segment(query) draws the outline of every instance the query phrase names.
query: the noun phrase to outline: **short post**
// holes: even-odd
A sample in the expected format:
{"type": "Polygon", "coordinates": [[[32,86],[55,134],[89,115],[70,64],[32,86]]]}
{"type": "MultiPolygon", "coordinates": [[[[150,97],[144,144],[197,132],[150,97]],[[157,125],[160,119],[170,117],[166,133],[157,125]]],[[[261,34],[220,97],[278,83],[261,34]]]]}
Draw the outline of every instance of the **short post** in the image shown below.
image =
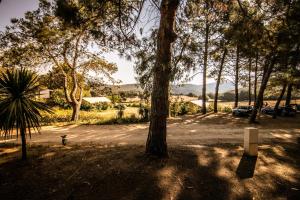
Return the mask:
{"type": "Polygon", "coordinates": [[[64,145],[64,147],[67,143],[67,137],[66,139],[67,135],[63,135],[62,137],[61,135],[62,141],[62,145],[64,145]]]}
{"type": "Polygon", "coordinates": [[[253,127],[248,127],[244,129],[244,150],[245,154],[249,155],[250,156],[257,156],[258,154],[258,129],[253,127]]]}

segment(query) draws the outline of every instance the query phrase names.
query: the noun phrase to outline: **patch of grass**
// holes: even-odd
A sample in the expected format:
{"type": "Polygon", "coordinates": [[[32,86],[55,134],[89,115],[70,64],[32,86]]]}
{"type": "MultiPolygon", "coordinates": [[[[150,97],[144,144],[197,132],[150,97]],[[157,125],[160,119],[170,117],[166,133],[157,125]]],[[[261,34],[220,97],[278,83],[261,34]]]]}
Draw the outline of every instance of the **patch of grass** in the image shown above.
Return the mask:
{"type": "MultiPolygon", "coordinates": [[[[143,122],[144,120],[139,119],[138,108],[134,107],[129,107],[124,110],[124,114],[122,118],[120,119],[117,118],[118,110],[116,109],[110,109],[102,111],[80,111],[79,119],[78,124],[111,124],[130,123],[143,122]]],[[[64,123],[65,124],[72,124],[75,122],[70,122],[71,117],[72,113],[72,110],[69,110],[55,109],[53,114],[44,113],[42,119],[42,124],[45,125],[51,125],[64,123]]]]}

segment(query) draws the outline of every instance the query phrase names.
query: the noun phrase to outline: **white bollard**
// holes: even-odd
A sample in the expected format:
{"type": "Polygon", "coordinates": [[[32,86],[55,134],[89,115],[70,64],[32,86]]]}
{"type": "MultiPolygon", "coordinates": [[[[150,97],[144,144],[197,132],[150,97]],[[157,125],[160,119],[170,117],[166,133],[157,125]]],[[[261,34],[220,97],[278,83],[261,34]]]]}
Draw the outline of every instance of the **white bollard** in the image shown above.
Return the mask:
{"type": "Polygon", "coordinates": [[[248,127],[244,129],[244,150],[245,154],[249,155],[250,156],[257,156],[258,154],[258,129],[253,127],[248,127]]]}

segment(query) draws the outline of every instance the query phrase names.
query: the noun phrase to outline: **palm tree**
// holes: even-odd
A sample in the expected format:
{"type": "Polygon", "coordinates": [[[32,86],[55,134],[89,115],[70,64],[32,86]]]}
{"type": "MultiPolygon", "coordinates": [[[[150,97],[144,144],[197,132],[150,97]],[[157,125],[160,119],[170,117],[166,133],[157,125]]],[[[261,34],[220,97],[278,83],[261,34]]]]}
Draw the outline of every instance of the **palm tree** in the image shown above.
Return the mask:
{"type": "Polygon", "coordinates": [[[0,133],[4,133],[5,137],[12,135],[15,129],[17,138],[20,132],[22,144],[22,159],[25,160],[27,159],[26,145],[26,137],[28,134],[31,138],[31,130],[39,131],[41,115],[40,111],[45,110],[43,111],[51,112],[50,110],[44,103],[37,101],[36,97],[39,91],[38,76],[34,73],[28,70],[24,69],[16,69],[12,70],[6,70],[6,72],[1,72],[0,75],[0,133]]]}

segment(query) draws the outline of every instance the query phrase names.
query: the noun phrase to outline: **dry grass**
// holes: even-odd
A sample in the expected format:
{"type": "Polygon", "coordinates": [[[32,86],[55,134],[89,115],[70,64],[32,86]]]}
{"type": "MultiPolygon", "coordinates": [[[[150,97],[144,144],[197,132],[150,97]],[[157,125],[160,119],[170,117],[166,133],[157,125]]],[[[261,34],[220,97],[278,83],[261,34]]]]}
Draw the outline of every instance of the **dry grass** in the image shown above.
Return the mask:
{"type": "MultiPolygon", "coordinates": [[[[78,124],[104,124],[109,121],[117,118],[117,112],[119,112],[115,109],[107,109],[109,110],[99,111],[80,111],[79,120],[78,124]]],[[[43,118],[42,120],[43,124],[54,124],[58,125],[69,124],[75,123],[70,121],[72,113],[72,110],[68,110],[56,109],[53,114],[51,114],[43,113],[43,118]]],[[[140,108],[132,107],[127,107],[124,111],[124,118],[129,118],[133,116],[137,118],[138,118],[138,109],[140,108]]]]}
{"type": "Polygon", "coordinates": [[[221,199],[297,199],[300,189],[299,182],[300,174],[299,165],[300,160],[299,144],[288,143],[290,144],[267,144],[260,146],[258,159],[243,156],[241,145],[220,145],[202,146],[198,145],[186,146],[174,146],[170,148],[170,158],[162,160],[144,157],[144,146],[83,145],[79,146],[32,146],[29,150],[30,161],[22,162],[17,158],[20,152],[15,152],[15,146],[1,147],[0,152],[4,149],[14,149],[1,155],[0,174],[0,199],[115,199],[221,199]]]}

